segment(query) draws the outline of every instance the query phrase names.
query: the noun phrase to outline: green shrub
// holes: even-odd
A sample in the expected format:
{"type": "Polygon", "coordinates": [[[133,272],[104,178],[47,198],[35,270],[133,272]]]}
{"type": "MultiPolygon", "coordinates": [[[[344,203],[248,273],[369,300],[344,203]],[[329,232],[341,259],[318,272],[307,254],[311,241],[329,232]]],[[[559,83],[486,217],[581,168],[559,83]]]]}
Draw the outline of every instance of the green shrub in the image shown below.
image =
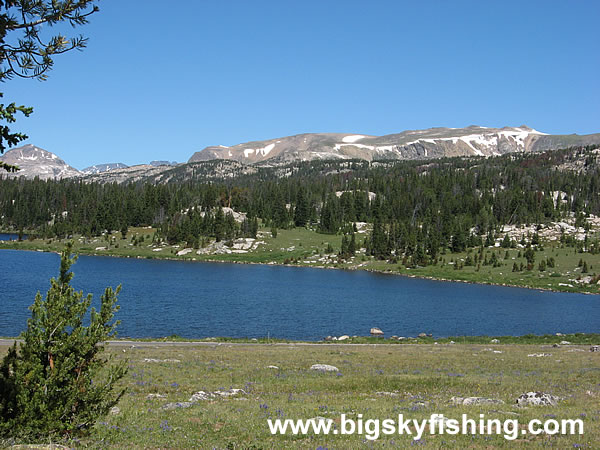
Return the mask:
{"type": "Polygon", "coordinates": [[[20,336],[22,341],[17,349],[16,342],[0,364],[0,436],[25,436],[29,438],[80,434],[94,425],[97,419],[107,414],[110,408],[118,402],[124,391],[116,391],[114,384],[126,374],[125,364],[109,364],[109,359],[103,357],[104,343],[108,338],[115,336],[118,322],[113,322],[114,313],[119,309],[116,303],[120,286],[114,291],[108,287],[102,297],[100,311],[92,308],[87,318],[92,299],[91,293],[84,297],[82,292],[77,292],[69,285],[74,273],[68,271],[77,258],[70,256],[73,244],[68,244],[61,254],[60,274],[58,279],[53,279],[44,301],[39,291],[31,308],[31,317],[27,323],[27,329],[20,336]]]}

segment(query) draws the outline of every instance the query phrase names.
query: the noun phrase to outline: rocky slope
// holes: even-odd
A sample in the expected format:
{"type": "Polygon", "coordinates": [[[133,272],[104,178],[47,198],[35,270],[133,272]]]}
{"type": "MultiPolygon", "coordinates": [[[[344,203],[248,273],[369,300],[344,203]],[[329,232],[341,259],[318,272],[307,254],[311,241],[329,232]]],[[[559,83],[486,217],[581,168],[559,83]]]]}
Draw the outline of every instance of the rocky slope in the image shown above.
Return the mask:
{"type": "Polygon", "coordinates": [[[67,164],[56,155],[33,145],[27,145],[7,151],[4,155],[0,156],[0,160],[8,164],[17,166],[21,169],[15,173],[2,173],[1,176],[16,177],[23,176],[29,178],[33,178],[38,177],[42,179],[57,178],[67,178],[81,176],[81,172],[67,164]]]}
{"type": "Polygon", "coordinates": [[[228,147],[223,146],[209,147],[195,153],[188,162],[204,161],[214,159],[228,159],[246,163],[282,164],[297,161],[320,159],[347,159],[356,158],[370,161],[396,159],[426,159],[457,156],[491,156],[514,152],[548,150],[574,145],[584,145],[600,143],[600,134],[581,136],[576,135],[560,136],[547,135],[526,126],[497,128],[471,126],[463,129],[443,128],[433,128],[425,130],[414,130],[383,136],[331,133],[304,134],[262,141],[256,141],[228,147]]]}
{"type": "Polygon", "coordinates": [[[88,167],[81,170],[82,174],[88,175],[102,173],[113,170],[118,169],[123,169],[129,167],[122,163],[105,163],[103,164],[99,164],[88,167]]]}

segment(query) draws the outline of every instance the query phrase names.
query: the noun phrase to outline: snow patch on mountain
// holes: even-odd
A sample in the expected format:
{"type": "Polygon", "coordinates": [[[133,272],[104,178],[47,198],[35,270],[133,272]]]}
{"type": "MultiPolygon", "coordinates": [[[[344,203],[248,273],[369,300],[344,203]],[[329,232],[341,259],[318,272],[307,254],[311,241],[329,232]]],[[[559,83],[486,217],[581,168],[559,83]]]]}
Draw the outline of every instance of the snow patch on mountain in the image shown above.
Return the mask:
{"type": "Polygon", "coordinates": [[[350,136],[346,136],[341,140],[345,143],[353,143],[357,141],[366,137],[367,136],[361,135],[348,135],[350,136]]]}

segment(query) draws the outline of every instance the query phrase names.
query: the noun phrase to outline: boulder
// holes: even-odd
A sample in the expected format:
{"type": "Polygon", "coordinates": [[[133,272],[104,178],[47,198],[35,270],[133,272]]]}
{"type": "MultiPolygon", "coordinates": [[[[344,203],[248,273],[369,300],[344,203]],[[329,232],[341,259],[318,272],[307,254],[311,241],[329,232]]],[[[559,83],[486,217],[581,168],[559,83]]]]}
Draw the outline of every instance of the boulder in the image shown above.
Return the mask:
{"type": "Polygon", "coordinates": [[[168,403],[163,406],[162,405],[162,409],[167,410],[171,410],[183,408],[187,408],[191,407],[195,403],[189,402],[178,402],[174,403],[168,403]]]}
{"type": "Polygon", "coordinates": [[[452,397],[450,401],[456,405],[463,405],[468,406],[473,405],[496,404],[504,404],[504,401],[497,399],[488,398],[480,397],[465,397],[467,398],[459,397],[452,397]]]}
{"type": "Polygon", "coordinates": [[[594,345],[590,347],[590,352],[600,352],[600,346],[598,345],[594,345]]]}
{"type": "Polygon", "coordinates": [[[568,341],[564,340],[560,342],[560,345],[568,345],[572,344],[568,341]]]}
{"type": "Polygon", "coordinates": [[[489,342],[492,344],[498,344],[501,342],[497,339],[493,339],[489,342]]]}
{"type": "Polygon", "coordinates": [[[212,392],[199,391],[193,394],[187,402],[196,403],[200,401],[206,401],[219,398],[225,398],[245,394],[245,390],[233,388],[226,390],[219,390],[212,392]]]}
{"type": "Polygon", "coordinates": [[[417,336],[420,338],[424,338],[427,337],[427,334],[425,333],[421,333],[417,336]]]}
{"type": "Polygon", "coordinates": [[[347,335],[343,335],[338,338],[338,341],[342,341],[350,339],[351,338],[347,335]]]}
{"type": "Polygon", "coordinates": [[[155,393],[151,393],[146,396],[146,399],[159,399],[166,398],[166,396],[161,394],[155,393]]]}
{"type": "Polygon", "coordinates": [[[549,394],[540,392],[529,392],[522,394],[517,398],[516,403],[520,406],[555,406],[558,404],[559,398],[549,394]]]}
{"type": "Polygon", "coordinates": [[[384,332],[380,329],[376,327],[374,327],[370,329],[370,332],[371,336],[383,336],[384,334],[384,332]]]}
{"type": "Polygon", "coordinates": [[[336,367],[331,365],[323,364],[315,364],[310,367],[310,370],[322,371],[327,372],[337,372],[340,370],[336,367]]]}

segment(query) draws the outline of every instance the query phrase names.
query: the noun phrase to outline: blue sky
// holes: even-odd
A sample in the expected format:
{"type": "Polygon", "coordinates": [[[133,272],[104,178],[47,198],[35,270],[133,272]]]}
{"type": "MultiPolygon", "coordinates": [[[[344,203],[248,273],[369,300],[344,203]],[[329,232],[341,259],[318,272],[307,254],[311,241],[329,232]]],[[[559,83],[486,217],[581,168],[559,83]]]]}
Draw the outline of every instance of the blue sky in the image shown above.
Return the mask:
{"type": "Polygon", "coordinates": [[[154,0],[99,1],[100,10],[80,32],[90,38],[87,50],[58,56],[48,81],[11,80],[0,86],[6,100],[35,107],[35,113],[14,126],[30,135],[28,142],[54,152],[76,168],[104,162],[122,162],[130,165],[157,159],[185,161],[196,151],[210,145],[229,145],[308,132],[344,132],[379,135],[439,126],[460,127],[476,124],[486,126],[528,126],[553,134],[600,132],[600,60],[597,25],[600,14],[600,1],[529,1],[525,2],[439,1],[242,1],[182,1],[171,4],[154,0]]]}

